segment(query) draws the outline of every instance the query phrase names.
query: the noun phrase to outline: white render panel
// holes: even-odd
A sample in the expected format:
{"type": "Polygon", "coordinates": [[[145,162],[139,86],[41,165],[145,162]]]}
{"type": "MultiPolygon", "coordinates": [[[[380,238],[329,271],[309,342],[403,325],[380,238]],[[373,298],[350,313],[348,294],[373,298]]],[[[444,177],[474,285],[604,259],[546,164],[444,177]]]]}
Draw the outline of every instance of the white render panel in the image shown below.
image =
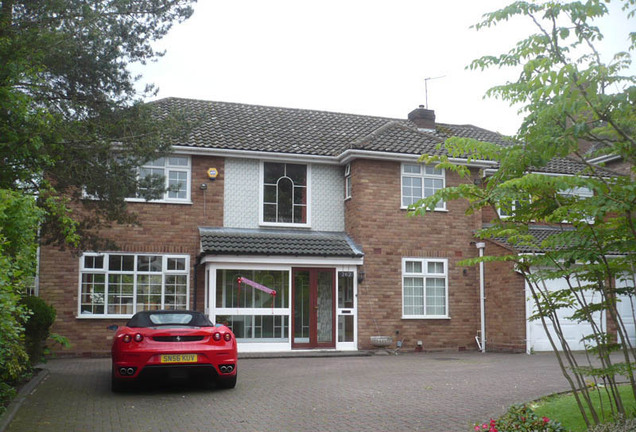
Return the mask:
{"type": "Polygon", "coordinates": [[[260,164],[258,160],[245,159],[227,158],[225,162],[224,197],[224,227],[255,229],[259,227],[259,210],[260,164]]]}
{"type": "Polygon", "coordinates": [[[312,186],[311,191],[312,195],[311,199],[312,219],[311,217],[312,230],[321,231],[345,231],[344,180],[344,167],[334,165],[312,164],[311,178],[312,186]]]}
{"type": "MultiPolygon", "coordinates": [[[[260,172],[260,161],[251,159],[227,158],[225,162],[224,227],[254,229],[259,228],[259,214],[260,198],[259,194],[261,185],[260,172]]],[[[344,231],[345,227],[344,214],[344,172],[341,166],[334,165],[312,164],[311,169],[311,229],[318,231],[344,231]]]]}

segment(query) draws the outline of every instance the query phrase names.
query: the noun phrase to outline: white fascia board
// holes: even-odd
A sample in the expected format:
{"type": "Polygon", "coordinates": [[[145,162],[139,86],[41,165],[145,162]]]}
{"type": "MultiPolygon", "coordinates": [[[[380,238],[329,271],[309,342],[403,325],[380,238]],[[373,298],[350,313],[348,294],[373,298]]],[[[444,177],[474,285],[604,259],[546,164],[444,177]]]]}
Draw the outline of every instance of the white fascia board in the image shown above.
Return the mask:
{"type": "MultiPolygon", "coordinates": [[[[591,176],[587,175],[580,175],[560,173],[551,173],[532,171],[528,171],[524,173],[527,174],[535,174],[547,176],[558,177],[574,177],[587,178],[591,178],[591,176]]],[[[484,177],[486,177],[495,173],[499,170],[497,169],[485,169],[483,175],[484,173],[484,177]]]]}
{"type": "Polygon", "coordinates": [[[178,154],[184,154],[208,156],[214,156],[262,160],[273,160],[286,162],[305,163],[340,164],[337,157],[313,155],[299,154],[298,155],[287,153],[236,150],[228,149],[217,149],[183,146],[173,146],[174,152],[178,154]]]}
{"type": "Polygon", "coordinates": [[[594,158],[586,160],[590,163],[595,164],[609,162],[622,159],[622,156],[618,155],[605,155],[594,158]]]}
{"type": "MultiPolygon", "coordinates": [[[[409,154],[386,152],[379,152],[359,150],[347,150],[338,156],[326,156],[282,153],[272,152],[249,151],[222,149],[214,149],[184,146],[173,146],[175,154],[183,154],[212,156],[231,157],[262,160],[271,160],[301,163],[316,163],[336,165],[345,165],[355,159],[362,158],[366,159],[383,160],[405,162],[413,162],[418,160],[421,154],[409,154]]],[[[449,158],[449,161],[461,165],[466,165],[470,167],[482,168],[486,168],[494,166],[495,162],[485,161],[473,161],[468,163],[467,159],[457,158],[449,158]]]]}
{"type": "MultiPolygon", "coordinates": [[[[363,159],[386,160],[402,162],[417,162],[421,155],[422,154],[410,154],[386,152],[378,152],[362,150],[347,150],[338,157],[341,164],[346,164],[355,159],[363,159]]],[[[447,158],[451,162],[460,165],[465,165],[471,167],[483,168],[495,166],[495,162],[485,161],[473,161],[469,163],[467,159],[463,158],[447,158]]]]}
{"type": "Polygon", "coordinates": [[[295,266],[308,265],[314,267],[353,266],[363,265],[363,258],[329,257],[308,257],[286,256],[269,256],[265,255],[261,256],[257,255],[250,256],[240,255],[207,255],[202,258],[201,263],[228,263],[233,264],[235,263],[249,265],[258,265],[258,264],[295,266]]]}

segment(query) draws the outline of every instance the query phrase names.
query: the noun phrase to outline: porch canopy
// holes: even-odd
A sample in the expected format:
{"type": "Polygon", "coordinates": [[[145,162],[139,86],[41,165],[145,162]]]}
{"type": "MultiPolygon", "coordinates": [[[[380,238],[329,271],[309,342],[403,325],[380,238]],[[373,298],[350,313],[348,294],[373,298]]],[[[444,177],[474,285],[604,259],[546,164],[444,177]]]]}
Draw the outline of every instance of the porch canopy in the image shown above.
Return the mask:
{"type": "Polygon", "coordinates": [[[362,258],[364,254],[361,249],[345,232],[298,231],[290,230],[219,228],[200,227],[201,255],[231,255],[300,256],[323,257],[356,258],[362,258]]]}

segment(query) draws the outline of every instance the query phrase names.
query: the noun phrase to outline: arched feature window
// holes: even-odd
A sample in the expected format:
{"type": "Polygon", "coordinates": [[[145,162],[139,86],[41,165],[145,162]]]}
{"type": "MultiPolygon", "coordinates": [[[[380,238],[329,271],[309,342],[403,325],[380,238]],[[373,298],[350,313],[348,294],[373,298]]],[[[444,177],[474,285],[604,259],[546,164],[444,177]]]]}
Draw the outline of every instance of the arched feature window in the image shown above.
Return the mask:
{"type": "Polygon", "coordinates": [[[265,162],[263,166],[263,222],[293,224],[307,224],[307,166],[298,164],[275,163],[265,162]]]}

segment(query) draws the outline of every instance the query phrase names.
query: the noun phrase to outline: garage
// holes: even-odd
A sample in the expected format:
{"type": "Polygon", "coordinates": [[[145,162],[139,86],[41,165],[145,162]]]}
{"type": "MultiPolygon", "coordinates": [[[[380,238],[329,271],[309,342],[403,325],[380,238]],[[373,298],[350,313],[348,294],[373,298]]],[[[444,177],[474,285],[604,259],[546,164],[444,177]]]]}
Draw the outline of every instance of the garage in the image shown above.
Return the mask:
{"type": "MultiPolygon", "coordinates": [[[[585,346],[581,339],[585,336],[592,334],[592,329],[590,324],[586,323],[580,323],[569,318],[575,310],[571,308],[564,308],[558,311],[558,315],[565,338],[568,344],[572,350],[584,350],[585,346]]],[[[542,323],[540,319],[531,321],[527,319],[526,331],[527,339],[527,353],[546,351],[552,351],[552,347],[542,323]]],[[[526,318],[532,316],[536,311],[530,288],[526,281],[526,318]]],[[[565,279],[554,279],[546,282],[547,287],[551,292],[563,289],[567,289],[568,285],[565,279]]],[[[594,319],[596,323],[601,325],[604,330],[606,327],[606,319],[605,314],[596,313],[594,319]]],[[[549,330],[557,345],[559,344],[551,322],[547,321],[549,330]]],[[[590,293],[586,297],[588,301],[595,301],[595,296],[599,293],[590,293]]]]}
{"type": "MultiPolygon", "coordinates": [[[[636,325],[635,321],[636,315],[636,298],[633,296],[621,296],[617,308],[629,336],[629,340],[632,347],[636,347],[636,325]]],[[[617,287],[626,287],[634,284],[633,280],[628,282],[626,279],[619,279],[617,282],[617,287]]]]}
{"type": "MultiPolygon", "coordinates": [[[[581,339],[585,336],[592,334],[591,324],[586,323],[580,323],[569,318],[575,309],[565,308],[559,311],[558,315],[565,338],[572,350],[584,350],[585,346],[581,339]]],[[[527,352],[553,351],[541,320],[527,321],[526,329],[527,339],[527,352]]],[[[636,346],[636,331],[635,314],[636,298],[622,295],[617,306],[618,311],[627,330],[632,346],[636,346]]],[[[532,316],[536,310],[530,289],[526,282],[526,317],[532,316]]],[[[564,279],[554,279],[546,283],[550,292],[569,287],[564,279]]],[[[606,328],[606,314],[597,313],[594,318],[595,322],[606,328]]],[[[552,323],[548,321],[548,330],[558,345],[552,323]]],[[[595,297],[599,293],[589,293],[586,297],[588,302],[598,301],[595,297]]],[[[627,286],[627,282],[623,280],[618,282],[618,286],[627,286]]]]}

